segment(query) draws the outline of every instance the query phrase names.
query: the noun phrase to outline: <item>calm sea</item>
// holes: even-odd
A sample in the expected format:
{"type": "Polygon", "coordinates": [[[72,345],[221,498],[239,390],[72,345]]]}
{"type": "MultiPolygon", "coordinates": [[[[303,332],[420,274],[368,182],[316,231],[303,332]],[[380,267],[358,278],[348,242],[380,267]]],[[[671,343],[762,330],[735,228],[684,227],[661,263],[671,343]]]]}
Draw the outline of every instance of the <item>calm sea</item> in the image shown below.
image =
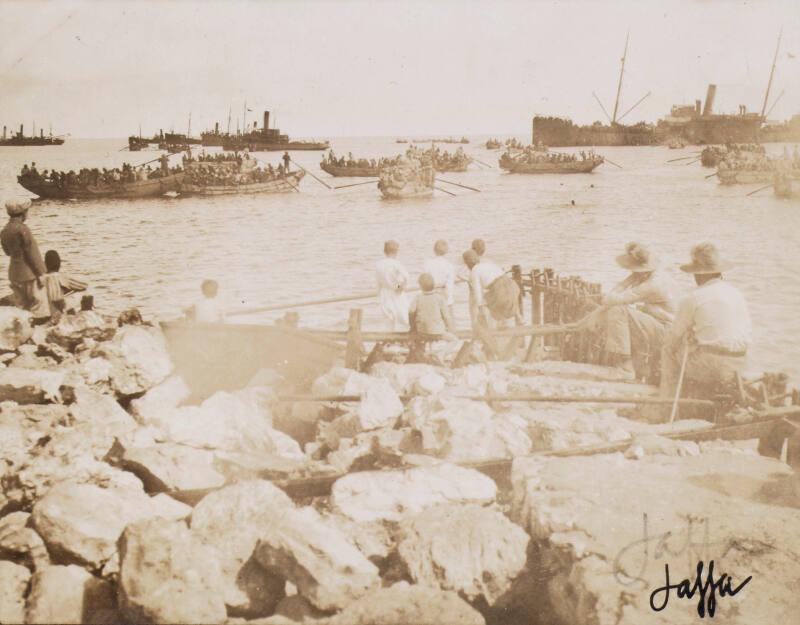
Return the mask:
{"type": "MultiPolygon", "coordinates": [[[[99,308],[111,312],[134,306],[151,315],[174,317],[199,296],[199,283],[205,278],[217,279],[230,308],[278,304],[373,291],[375,261],[381,256],[383,240],[392,238],[401,242],[401,259],[413,273],[419,271],[436,238],[448,239],[454,262],[475,237],[487,240],[487,255],[504,266],[551,267],[565,274],[578,274],[609,287],[626,275],[613,261],[628,240],[651,243],[681,287],[688,290],[692,280],[675,268],[686,260],[692,243],[713,240],[738,266],[725,277],[742,289],[750,305],[754,326],[753,369],[785,370],[800,378],[800,316],[797,309],[800,296],[800,201],[775,199],[770,189],[746,198],[754,186],[721,187],[699,163],[666,161],[696,152],[695,146],[678,151],[659,147],[597,149],[623,168],[605,164],[590,175],[554,176],[506,175],[496,168],[499,154],[482,148],[482,137],[475,137],[465,151],[492,167],[473,164],[468,172],[441,177],[481,189],[480,194],[440,182],[457,197],[438,192],[432,200],[385,202],[373,184],[331,191],[306,175],[297,194],[82,202],[38,201],[30,211],[29,222],[43,249],[58,249],[67,272],[87,278],[99,308]]],[[[62,147],[0,148],[0,199],[29,194],[16,184],[16,174],[25,162],[35,161],[39,170],[119,166],[125,161],[137,164],[158,157],[159,151],[123,152],[124,140],[68,140],[62,147]]],[[[406,148],[390,138],[344,138],[331,141],[336,153],[368,158],[396,154],[406,148]]],[[[343,327],[350,303],[299,309],[302,324],[343,327]]],[[[332,179],[318,169],[319,152],[294,152],[292,158],[333,186],[360,180],[332,179]]],[[[380,322],[374,302],[364,301],[367,326],[380,322]]],[[[459,325],[466,325],[466,287],[462,286],[458,306],[459,325]]],[[[257,158],[277,165],[281,153],[258,153],[257,158]]],[[[239,318],[247,322],[266,321],[280,313],[239,318]]],[[[6,276],[7,258],[0,256],[0,275],[6,276]]],[[[781,145],[769,145],[770,152],[782,151],[781,145]]]]}

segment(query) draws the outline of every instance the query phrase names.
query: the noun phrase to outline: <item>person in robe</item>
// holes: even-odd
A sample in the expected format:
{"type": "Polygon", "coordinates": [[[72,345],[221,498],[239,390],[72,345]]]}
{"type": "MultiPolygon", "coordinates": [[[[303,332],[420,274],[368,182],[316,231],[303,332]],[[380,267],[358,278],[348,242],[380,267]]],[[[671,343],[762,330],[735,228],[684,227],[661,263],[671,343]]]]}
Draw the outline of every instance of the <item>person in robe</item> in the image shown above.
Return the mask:
{"type": "Polygon", "coordinates": [[[376,265],[376,280],[378,288],[379,303],[390,331],[404,331],[408,329],[408,300],[405,292],[409,278],[409,273],[397,258],[399,251],[399,244],[393,240],[384,242],[384,258],[378,261],[376,265]]]}

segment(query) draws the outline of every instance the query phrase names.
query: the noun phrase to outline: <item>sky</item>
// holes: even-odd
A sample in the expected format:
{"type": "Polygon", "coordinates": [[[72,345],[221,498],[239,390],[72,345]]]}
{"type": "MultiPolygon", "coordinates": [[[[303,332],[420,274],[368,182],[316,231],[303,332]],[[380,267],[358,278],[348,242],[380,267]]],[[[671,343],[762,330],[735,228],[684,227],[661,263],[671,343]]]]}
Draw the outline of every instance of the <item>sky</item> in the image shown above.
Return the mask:
{"type": "Polygon", "coordinates": [[[227,1],[149,0],[134,2],[106,0],[0,0],[0,123],[13,127],[32,124],[76,137],[120,137],[162,129],[186,132],[190,114],[193,135],[217,122],[225,130],[230,110],[233,130],[243,117],[261,122],[263,110],[270,109],[278,127],[294,137],[379,136],[445,134],[528,134],[534,114],[565,116],[584,124],[605,118],[592,93],[612,112],[626,34],[630,36],[620,107],[622,113],[648,92],[652,94],[625,118],[624,122],[654,121],[668,113],[670,105],[704,99],[708,82],[718,84],[715,112],[736,112],[739,104],[760,112],[780,30],[783,37],[768,108],[776,102],[769,119],[786,119],[800,111],[800,0],[725,1],[573,1],[569,2],[377,1],[227,1]]]}

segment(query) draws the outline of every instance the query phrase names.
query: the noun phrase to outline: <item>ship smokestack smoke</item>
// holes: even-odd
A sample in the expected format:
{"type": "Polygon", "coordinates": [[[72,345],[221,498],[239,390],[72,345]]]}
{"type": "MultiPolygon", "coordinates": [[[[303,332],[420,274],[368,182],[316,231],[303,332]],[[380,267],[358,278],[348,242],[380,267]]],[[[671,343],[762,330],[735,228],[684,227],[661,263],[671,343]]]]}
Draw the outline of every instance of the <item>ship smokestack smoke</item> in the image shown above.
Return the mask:
{"type": "Polygon", "coordinates": [[[716,84],[709,84],[708,87],[703,112],[703,116],[707,116],[712,114],[714,100],[716,92],[716,84]]]}
{"type": "Polygon", "coordinates": [[[269,111],[265,111],[264,114],[264,130],[267,130],[269,127],[269,118],[270,114],[269,111]]]}

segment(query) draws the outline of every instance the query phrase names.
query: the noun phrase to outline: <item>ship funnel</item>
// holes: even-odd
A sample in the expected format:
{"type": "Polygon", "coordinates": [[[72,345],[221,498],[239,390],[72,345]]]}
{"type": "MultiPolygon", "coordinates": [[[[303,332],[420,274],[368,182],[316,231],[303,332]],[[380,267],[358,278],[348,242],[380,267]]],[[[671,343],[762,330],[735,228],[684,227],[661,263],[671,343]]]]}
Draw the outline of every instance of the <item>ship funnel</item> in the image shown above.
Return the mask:
{"type": "Polygon", "coordinates": [[[40,129],[40,136],[43,140],[44,136],[43,133],[43,129],[40,129]]]}
{"type": "Polygon", "coordinates": [[[712,114],[714,100],[716,92],[716,85],[710,83],[708,86],[705,103],[703,111],[703,116],[707,116],[712,114]]]}
{"type": "Polygon", "coordinates": [[[20,124],[20,128],[19,132],[20,136],[23,136],[23,129],[24,125],[22,124],[20,124]]]}
{"type": "Polygon", "coordinates": [[[270,114],[269,111],[265,111],[264,114],[264,130],[267,130],[269,127],[269,118],[270,114]]]}
{"type": "Polygon", "coordinates": [[[4,124],[3,129],[3,139],[5,140],[7,137],[7,128],[4,124]]]}
{"type": "Polygon", "coordinates": [[[701,114],[701,108],[702,102],[698,98],[695,102],[695,111],[698,116],[702,115],[701,114]]]}
{"type": "Polygon", "coordinates": [[[215,125],[215,134],[219,134],[219,122],[216,122],[215,125]]]}

